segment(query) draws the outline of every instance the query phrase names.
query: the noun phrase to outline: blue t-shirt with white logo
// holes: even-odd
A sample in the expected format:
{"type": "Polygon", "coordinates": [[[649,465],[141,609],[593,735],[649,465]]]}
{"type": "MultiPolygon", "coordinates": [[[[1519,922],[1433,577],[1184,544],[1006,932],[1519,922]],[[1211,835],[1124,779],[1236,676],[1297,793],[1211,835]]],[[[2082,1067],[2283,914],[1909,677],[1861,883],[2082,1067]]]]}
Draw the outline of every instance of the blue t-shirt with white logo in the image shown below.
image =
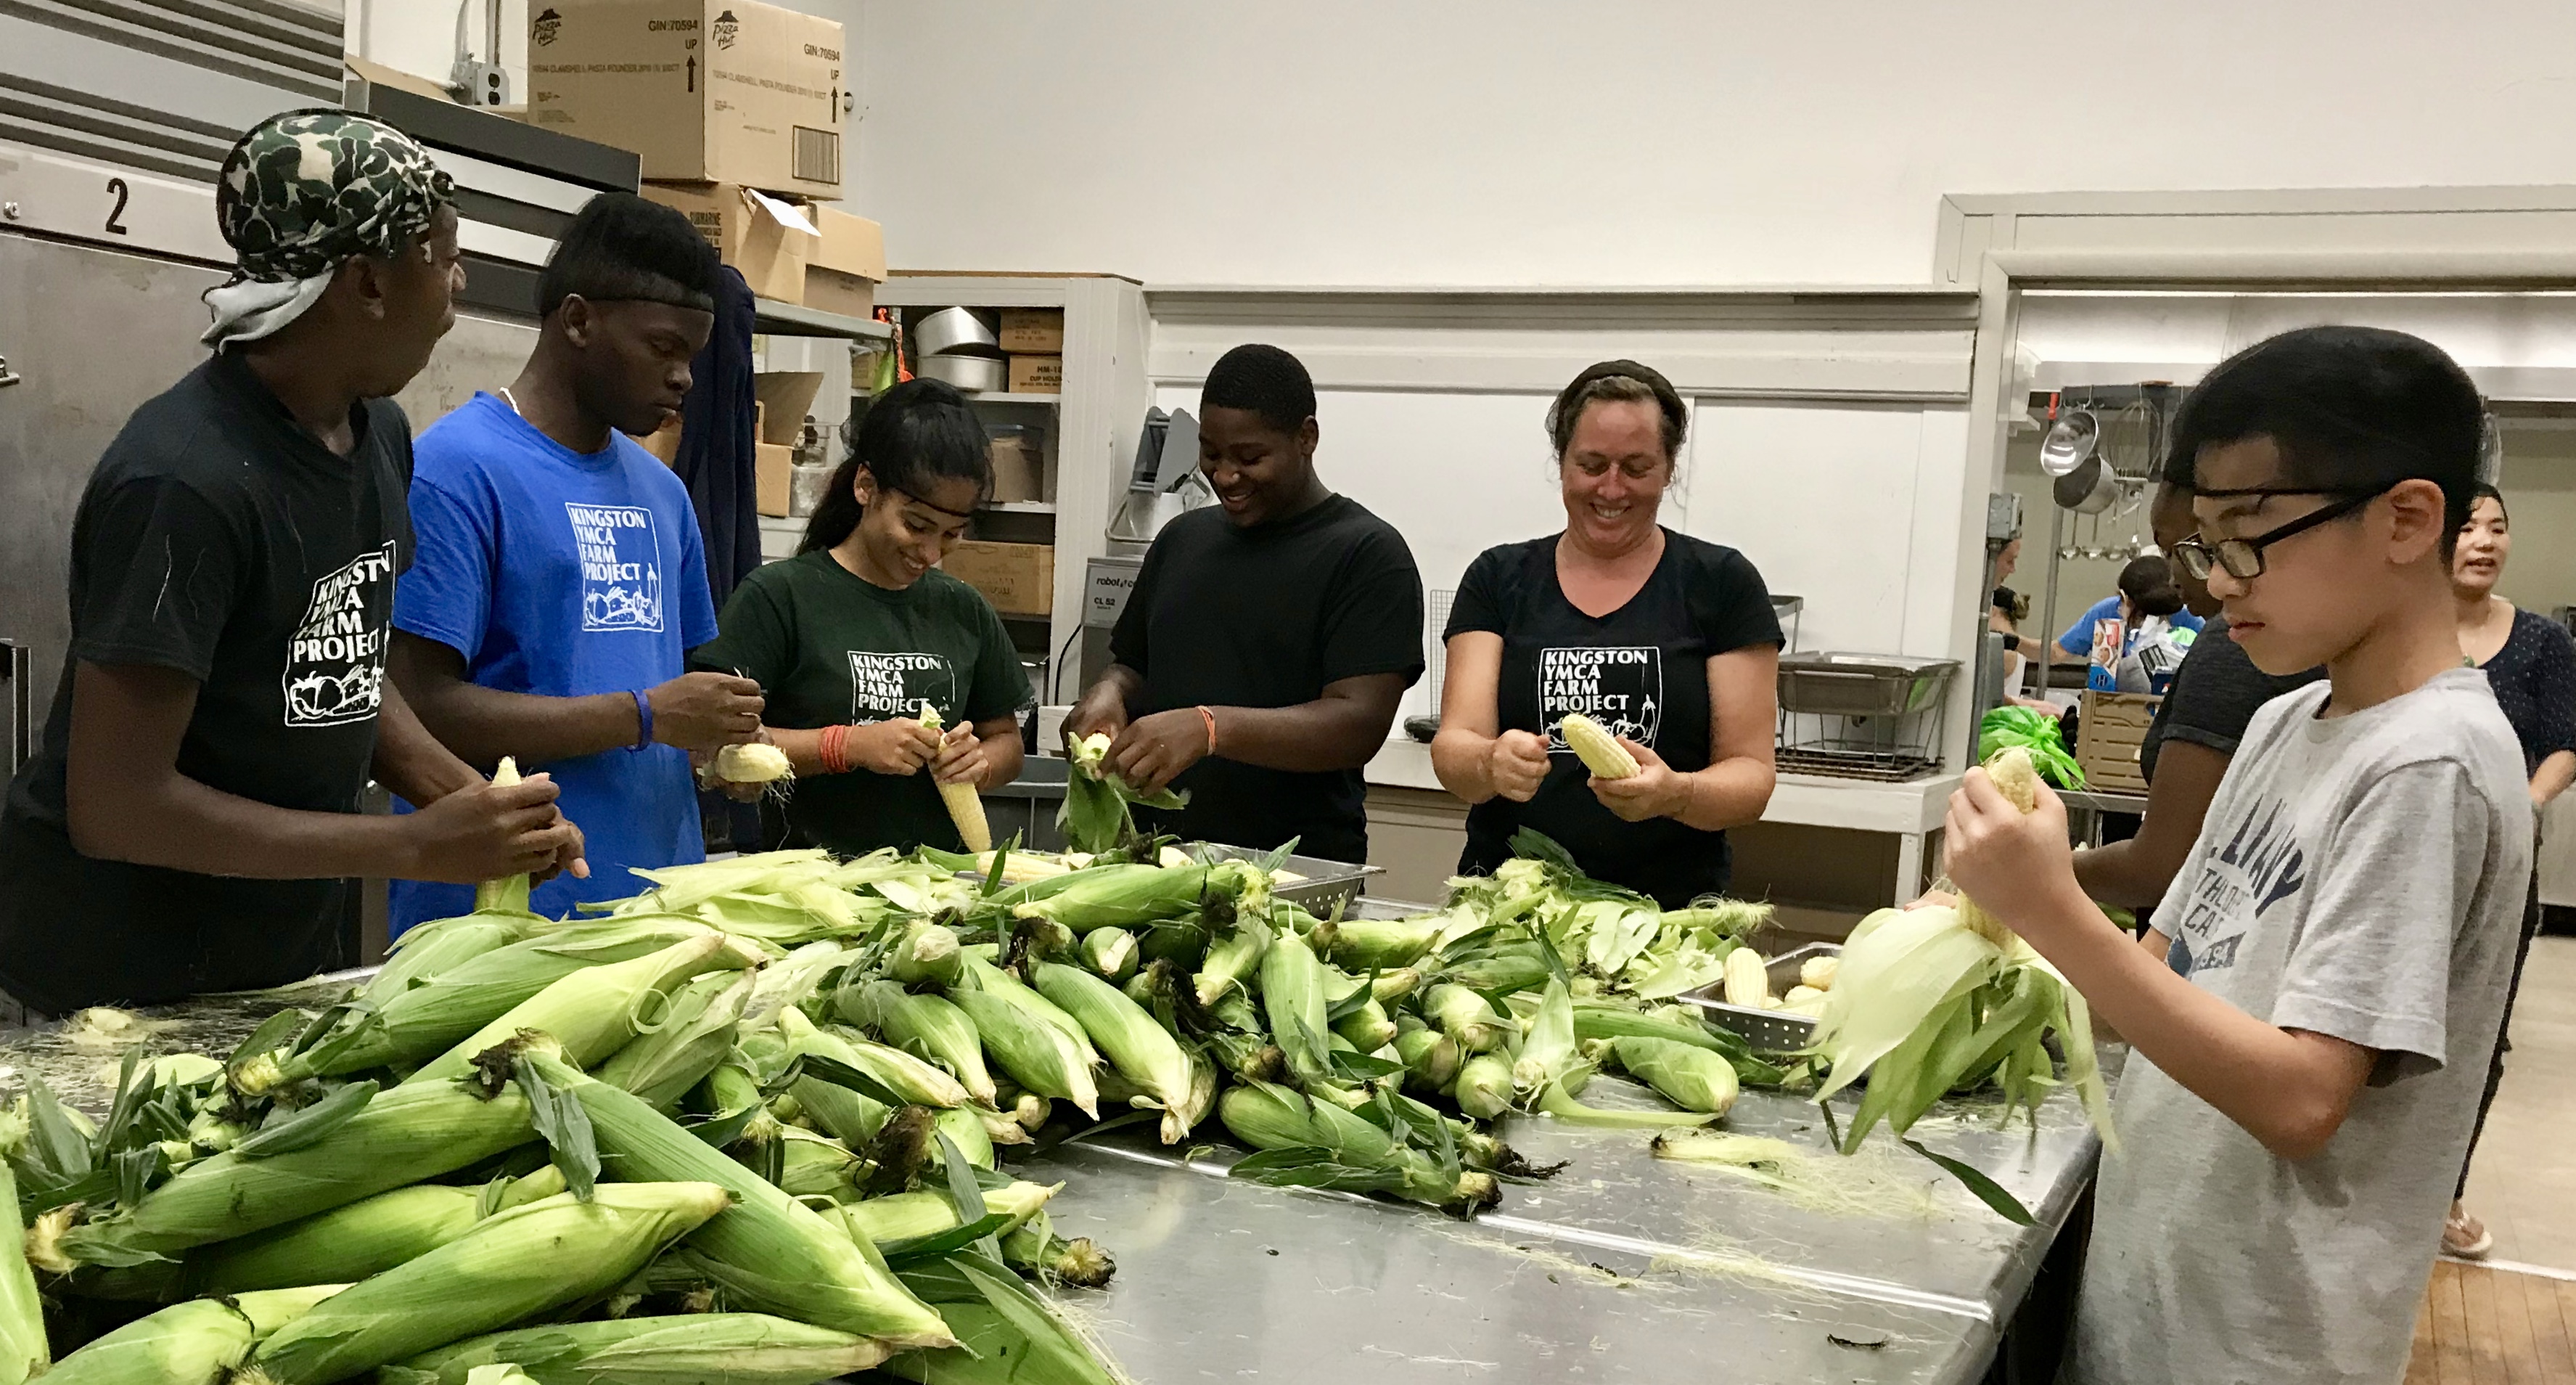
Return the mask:
{"type": "MultiPolygon", "coordinates": [[[[506,691],[563,697],[648,689],[685,672],[685,654],[717,634],[698,525],[684,486],[666,466],[622,434],[600,453],[577,454],[538,432],[501,399],[480,393],[417,438],[410,504],[417,545],[413,565],[396,586],[394,627],[461,651],[472,683],[506,691]]],[[[519,768],[550,773],[561,789],[561,810],[586,833],[589,880],[560,876],[534,890],[530,906],[542,916],[567,915],[578,902],[627,897],[641,886],[628,867],[660,867],[703,860],[703,833],[687,754],[674,747],[656,745],[519,768]]],[[[391,886],[390,930],[471,910],[471,887],[397,880],[391,886]]]]}

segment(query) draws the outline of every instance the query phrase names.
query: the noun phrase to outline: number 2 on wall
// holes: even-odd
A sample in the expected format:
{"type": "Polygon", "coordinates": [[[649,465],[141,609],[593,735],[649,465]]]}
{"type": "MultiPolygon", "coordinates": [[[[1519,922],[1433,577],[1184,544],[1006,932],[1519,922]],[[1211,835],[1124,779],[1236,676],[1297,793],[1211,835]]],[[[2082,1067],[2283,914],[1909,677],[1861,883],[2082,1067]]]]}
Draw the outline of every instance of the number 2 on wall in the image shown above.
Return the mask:
{"type": "Polygon", "coordinates": [[[107,190],[115,199],[114,204],[107,216],[104,228],[106,232],[118,235],[128,235],[128,228],[121,223],[121,218],[127,207],[130,196],[130,190],[126,180],[115,176],[107,181],[107,190]]]}

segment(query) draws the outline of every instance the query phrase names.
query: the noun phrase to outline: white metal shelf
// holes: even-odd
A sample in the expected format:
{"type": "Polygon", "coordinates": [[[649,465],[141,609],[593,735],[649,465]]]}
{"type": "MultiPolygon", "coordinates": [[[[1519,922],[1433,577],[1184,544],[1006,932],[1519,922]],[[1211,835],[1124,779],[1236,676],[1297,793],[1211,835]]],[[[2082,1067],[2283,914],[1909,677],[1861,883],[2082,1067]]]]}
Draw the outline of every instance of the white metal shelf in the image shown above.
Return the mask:
{"type": "Polygon", "coordinates": [[[1016,514],[1054,516],[1058,511],[1054,502],[1026,501],[1005,502],[997,501],[986,503],[978,507],[982,511],[1016,514]]]}
{"type": "Polygon", "coordinates": [[[890,342],[894,333],[889,325],[874,320],[827,312],[797,304],[763,298],[755,300],[755,331],[765,334],[788,336],[825,336],[877,343],[890,342]]]}

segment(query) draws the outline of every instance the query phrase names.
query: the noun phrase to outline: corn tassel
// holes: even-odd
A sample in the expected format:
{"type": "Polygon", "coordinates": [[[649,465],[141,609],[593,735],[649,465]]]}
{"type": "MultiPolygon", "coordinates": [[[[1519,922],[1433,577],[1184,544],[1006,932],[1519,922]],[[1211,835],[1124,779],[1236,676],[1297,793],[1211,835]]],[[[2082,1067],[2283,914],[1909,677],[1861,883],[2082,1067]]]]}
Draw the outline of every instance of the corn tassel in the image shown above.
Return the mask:
{"type": "Polygon", "coordinates": [[[489,1218],[461,1239],[344,1290],[279,1331],[255,1351],[243,1385],[327,1385],[454,1341],[492,1331],[551,1309],[605,1293],[632,1276],[665,1247],[727,1209],[728,1191],[710,1182],[600,1184],[588,1202],[564,1193],[489,1218]]]}
{"type": "Polygon", "coordinates": [[[251,1293],[228,1299],[199,1299],[164,1308],[90,1342],[57,1363],[42,1378],[57,1385],[212,1385],[242,1365],[258,1344],[344,1287],[330,1285],[251,1293]]]}
{"type": "Polygon", "coordinates": [[[996,1107],[996,1085],[984,1061],[982,1043],[974,1023],[951,1000],[928,994],[914,995],[892,982],[876,980],[858,991],[843,991],[837,1007],[842,1018],[870,1027],[904,1050],[945,1067],[963,1087],[969,1097],[987,1107],[996,1107]]]}
{"type": "MultiPolygon", "coordinates": [[[[968,852],[979,853],[993,850],[993,844],[987,816],[976,787],[970,784],[943,783],[937,783],[937,790],[968,852]]],[[[934,732],[943,729],[943,720],[932,703],[924,701],[921,708],[920,722],[934,732]]]]}
{"type": "Polygon", "coordinates": [[[545,1033],[560,1044],[568,1061],[587,1067],[603,1061],[633,1039],[644,1024],[668,1017],[672,993],[692,978],[716,970],[741,970],[762,960],[723,935],[708,934],[626,962],[586,969],[565,977],[495,1019],[414,1073],[405,1085],[455,1079],[471,1072],[475,1057],[526,1029],[545,1033]]]}
{"type": "Polygon", "coordinates": [[[216,1244],[189,1257],[187,1285],[194,1294],[229,1294],[294,1287],[312,1282],[354,1283],[413,1260],[468,1233],[479,1221],[480,1194],[473,1188],[420,1184],[392,1190],[264,1232],[216,1244]]]}
{"type": "Polygon", "coordinates": [[[736,1304],[901,1347],[949,1346],[954,1340],[939,1317],[854,1244],[845,1231],[631,1096],[546,1057],[529,1059],[548,1082],[571,1093],[590,1117],[604,1164],[624,1177],[715,1182],[735,1195],[738,1204],[694,1234],[683,1256],[736,1304]]]}
{"type": "Polygon", "coordinates": [[[474,1083],[446,1082],[394,1088],[377,1095],[364,1109],[304,1147],[249,1160],[231,1151],[193,1163],[128,1208],[67,1233],[63,1244],[74,1260],[115,1265],[248,1235],[468,1166],[534,1139],[527,1100],[513,1089],[489,1097],[474,1083]]]}
{"type": "Polygon", "coordinates": [[[384,1368],[378,1374],[379,1385],[476,1385],[472,1372],[499,1365],[523,1368],[544,1385],[795,1385],[853,1375],[885,1360],[888,1348],[868,1339],[760,1313],[695,1313],[676,1316],[629,1318],[534,1327],[473,1338],[384,1368]]]}
{"type": "Polygon", "coordinates": [[[1638,774],[1640,766],[1631,753],[1594,720],[1579,713],[1566,715],[1560,723],[1560,730],[1568,746],[1586,766],[1596,778],[1607,780],[1624,779],[1638,774]]]}

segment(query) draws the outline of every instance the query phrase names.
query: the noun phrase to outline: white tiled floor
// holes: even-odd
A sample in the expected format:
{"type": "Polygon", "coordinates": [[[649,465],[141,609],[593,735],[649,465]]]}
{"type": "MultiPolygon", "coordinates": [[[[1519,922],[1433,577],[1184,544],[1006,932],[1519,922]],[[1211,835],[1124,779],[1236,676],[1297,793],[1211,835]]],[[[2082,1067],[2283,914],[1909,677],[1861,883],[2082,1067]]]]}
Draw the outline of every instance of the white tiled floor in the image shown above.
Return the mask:
{"type": "Polygon", "coordinates": [[[2514,1051],[2508,1056],[2506,1074],[2471,1168],[2467,1199],[2470,1210],[2486,1222],[2497,1239],[2492,1258],[2576,1272],[2576,938],[2544,936],[2534,940],[2513,1020],[2514,1051]]]}

